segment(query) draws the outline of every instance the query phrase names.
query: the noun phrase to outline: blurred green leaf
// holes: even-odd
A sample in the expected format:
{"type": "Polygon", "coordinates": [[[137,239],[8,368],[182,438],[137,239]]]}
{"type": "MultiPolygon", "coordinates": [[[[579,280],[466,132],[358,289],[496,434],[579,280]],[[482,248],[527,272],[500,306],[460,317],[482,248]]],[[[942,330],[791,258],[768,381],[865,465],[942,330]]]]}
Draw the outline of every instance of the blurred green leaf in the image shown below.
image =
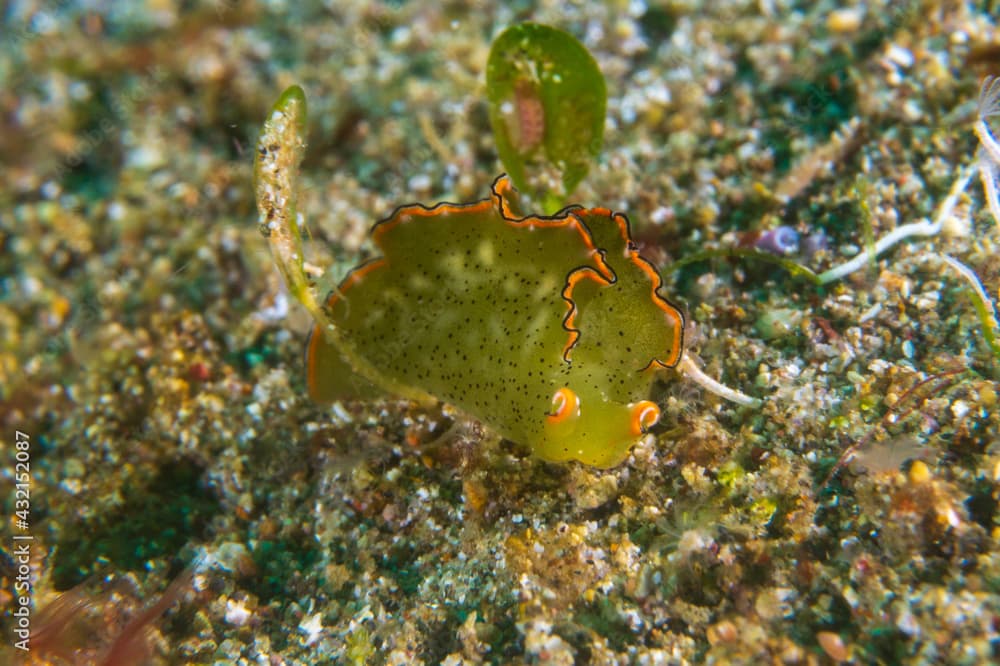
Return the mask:
{"type": "Polygon", "coordinates": [[[562,178],[563,197],[568,197],[586,174],[602,146],[607,96],[605,81],[593,57],[579,41],[566,32],[541,24],[525,23],[510,27],[497,37],[492,46],[487,65],[487,90],[490,118],[501,162],[518,188],[544,203],[546,208],[561,207],[553,196],[539,197],[539,193],[552,191],[543,186],[548,176],[555,175],[562,178]]]}

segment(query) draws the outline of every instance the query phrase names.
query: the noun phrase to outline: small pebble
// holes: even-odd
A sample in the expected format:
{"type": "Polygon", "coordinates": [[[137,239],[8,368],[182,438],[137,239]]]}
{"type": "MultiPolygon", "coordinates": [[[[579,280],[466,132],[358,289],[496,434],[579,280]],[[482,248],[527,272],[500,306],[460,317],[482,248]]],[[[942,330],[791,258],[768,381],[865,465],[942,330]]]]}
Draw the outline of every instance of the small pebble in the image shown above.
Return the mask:
{"type": "Polygon", "coordinates": [[[823,631],[817,634],[817,639],[821,647],[830,658],[837,662],[841,662],[847,660],[849,652],[840,636],[836,633],[823,631]]]}
{"type": "Polygon", "coordinates": [[[828,15],[826,24],[828,29],[832,32],[840,34],[846,34],[855,32],[862,26],[863,12],[861,8],[853,7],[851,8],[844,8],[835,10],[828,15]]]}

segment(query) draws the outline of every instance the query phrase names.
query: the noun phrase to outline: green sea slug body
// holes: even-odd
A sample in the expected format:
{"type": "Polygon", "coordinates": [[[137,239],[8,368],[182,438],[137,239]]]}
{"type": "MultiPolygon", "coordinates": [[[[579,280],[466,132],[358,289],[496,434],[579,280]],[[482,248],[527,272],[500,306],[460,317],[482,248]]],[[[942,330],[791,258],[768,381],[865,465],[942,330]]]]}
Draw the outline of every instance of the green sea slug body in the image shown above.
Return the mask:
{"type": "Polygon", "coordinates": [[[683,315],[659,294],[660,276],[631,242],[627,218],[606,209],[569,208],[552,217],[524,216],[507,177],[496,180],[489,198],[466,205],[404,206],[372,229],[372,238],[382,256],[355,268],[325,300],[324,319],[314,330],[307,348],[307,381],[311,396],[322,401],[355,396],[349,369],[353,368],[384,390],[410,397],[433,397],[454,405],[547,460],[576,460],[603,468],[621,463],[636,440],[659,418],[659,409],[648,398],[656,367],[675,367],[682,354],[683,315]]]}
{"type": "MultiPolygon", "coordinates": [[[[373,227],[372,238],[380,256],[356,268],[324,299],[305,269],[297,210],[298,170],[304,151],[306,102],[303,90],[294,85],[283,93],[265,123],[258,142],[254,169],[260,225],[291,294],[308,309],[317,323],[306,349],[307,383],[311,396],[320,401],[367,398],[386,393],[417,400],[437,399],[450,403],[548,461],[576,460],[598,467],[616,466],[626,458],[631,447],[658,419],[661,411],[649,398],[657,368],[692,365],[682,357],[684,320],[680,311],[660,295],[661,277],[632,242],[627,218],[604,208],[569,207],[550,217],[525,214],[508,177],[498,177],[488,198],[470,204],[406,205],[373,227]]],[[[683,373],[699,375],[695,366],[683,373]]]]}

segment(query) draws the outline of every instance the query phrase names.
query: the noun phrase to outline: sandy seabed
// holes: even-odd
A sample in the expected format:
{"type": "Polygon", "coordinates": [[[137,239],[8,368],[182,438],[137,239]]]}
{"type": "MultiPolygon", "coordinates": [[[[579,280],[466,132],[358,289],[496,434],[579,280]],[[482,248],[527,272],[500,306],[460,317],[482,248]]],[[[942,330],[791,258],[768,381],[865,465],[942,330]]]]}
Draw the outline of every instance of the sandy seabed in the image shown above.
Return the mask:
{"type": "Polygon", "coordinates": [[[948,254],[975,272],[993,301],[1000,287],[1000,230],[975,179],[931,236],[912,238],[823,287],[773,264],[722,256],[674,266],[702,251],[752,246],[781,226],[795,229],[801,242],[785,258],[822,273],[903,225],[936,218],[953,183],[976,161],[976,101],[983,78],[1000,72],[1000,36],[993,2],[760,2],[561,3],[165,2],[12,2],[5,5],[0,42],[0,404],[4,522],[0,566],[4,663],[380,664],[985,663],[1000,653],[1000,419],[996,403],[1000,368],[966,281],[939,258],[948,254]],[[309,95],[310,121],[300,206],[308,230],[307,253],[332,283],[374,252],[366,231],[401,203],[479,200],[501,170],[487,116],[484,71],[490,42],[504,27],[527,19],[566,29],[588,46],[607,79],[609,100],[603,150],[572,201],[628,212],[638,242],[664,273],[664,292],[687,313],[689,346],[711,376],[764,402],[759,408],[733,405],[666,371],[653,394],[664,416],[623,465],[607,471],[541,461],[452,409],[393,400],[316,406],[305,393],[301,352],[311,321],[287,295],[258,229],[252,185],[253,148],[262,120],[283,88],[298,82],[309,95]]]}

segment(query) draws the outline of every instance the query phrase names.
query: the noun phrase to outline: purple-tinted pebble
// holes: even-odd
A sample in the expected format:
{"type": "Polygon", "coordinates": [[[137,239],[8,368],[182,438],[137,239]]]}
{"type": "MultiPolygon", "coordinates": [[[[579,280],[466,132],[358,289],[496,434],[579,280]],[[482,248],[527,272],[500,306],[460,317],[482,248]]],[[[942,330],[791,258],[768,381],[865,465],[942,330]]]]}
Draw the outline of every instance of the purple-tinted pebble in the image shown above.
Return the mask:
{"type": "Polygon", "coordinates": [[[818,253],[828,251],[830,247],[829,238],[822,229],[805,237],[802,243],[802,252],[806,258],[811,258],[818,253]]]}
{"type": "Polygon", "coordinates": [[[756,248],[780,255],[786,255],[798,252],[800,239],[799,234],[793,227],[787,226],[780,226],[762,234],[755,243],[756,248]]]}

